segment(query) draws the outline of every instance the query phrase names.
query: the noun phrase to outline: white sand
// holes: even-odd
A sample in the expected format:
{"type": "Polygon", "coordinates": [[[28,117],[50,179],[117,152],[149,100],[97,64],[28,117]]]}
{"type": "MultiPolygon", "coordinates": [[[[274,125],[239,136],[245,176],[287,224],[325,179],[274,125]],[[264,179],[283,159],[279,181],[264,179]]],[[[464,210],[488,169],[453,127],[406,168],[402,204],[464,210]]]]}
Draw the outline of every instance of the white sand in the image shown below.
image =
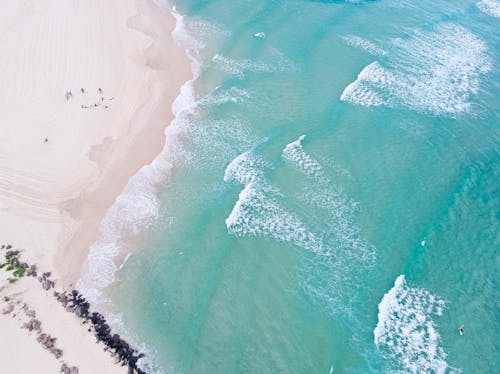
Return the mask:
{"type": "MultiPolygon", "coordinates": [[[[175,22],[171,15],[159,9],[148,0],[24,0],[5,0],[0,3],[0,228],[0,242],[24,248],[23,259],[53,273],[60,286],[68,285],[76,280],[90,244],[95,240],[99,222],[132,175],[142,166],[148,163],[160,152],[164,142],[163,130],[172,119],[171,106],[182,83],[191,77],[190,66],[184,51],[173,42],[171,35],[175,22]],[[70,90],[74,96],[67,101],[64,94],[70,90]],[[93,106],[82,110],[81,105],[93,106]]],[[[3,292],[23,291],[22,299],[32,305],[61,342],[61,347],[65,352],[72,352],[72,343],[80,345],[81,356],[71,356],[71,364],[81,367],[80,373],[105,373],[114,371],[111,358],[94,344],[94,338],[82,339],[71,325],[79,325],[78,321],[47,297],[37,282],[24,280],[3,292]],[[98,363],[99,371],[94,371],[87,361],[98,363]]],[[[15,319],[0,316],[0,357],[4,369],[9,373],[53,372],[60,364],[14,323],[15,319]],[[29,359],[24,366],[5,368],[13,351],[29,359]]]]}

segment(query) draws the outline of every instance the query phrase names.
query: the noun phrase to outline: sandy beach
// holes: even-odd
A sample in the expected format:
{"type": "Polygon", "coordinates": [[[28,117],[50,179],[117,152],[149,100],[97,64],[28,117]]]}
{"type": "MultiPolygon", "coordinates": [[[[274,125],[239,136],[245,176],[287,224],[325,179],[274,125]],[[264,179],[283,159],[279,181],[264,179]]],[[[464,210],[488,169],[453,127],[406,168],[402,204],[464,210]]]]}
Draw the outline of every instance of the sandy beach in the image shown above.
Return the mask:
{"type": "MultiPolygon", "coordinates": [[[[185,51],[170,37],[176,21],[166,9],[161,9],[148,0],[70,1],[50,0],[42,3],[34,1],[4,1],[0,6],[0,204],[1,244],[10,244],[22,250],[20,258],[44,271],[51,272],[58,289],[69,290],[78,278],[89,247],[95,241],[99,223],[130,177],[159,153],[164,145],[164,129],[172,120],[171,106],[181,86],[192,75],[185,51]]],[[[2,273],[0,288],[3,308],[14,302],[15,309],[7,314],[0,313],[0,354],[3,370],[8,373],[59,372],[62,362],[78,367],[80,373],[125,373],[127,369],[114,364],[114,360],[81,324],[81,320],[69,313],[33,278],[23,278],[10,285],[2,273]],[[27,317],[21,309],[25,303],[34,311],[42,323],[42,329],[57,338],[57,345],[64,353],[58,360],[38,343],[34,333],[21,328],[27,317]]]]}

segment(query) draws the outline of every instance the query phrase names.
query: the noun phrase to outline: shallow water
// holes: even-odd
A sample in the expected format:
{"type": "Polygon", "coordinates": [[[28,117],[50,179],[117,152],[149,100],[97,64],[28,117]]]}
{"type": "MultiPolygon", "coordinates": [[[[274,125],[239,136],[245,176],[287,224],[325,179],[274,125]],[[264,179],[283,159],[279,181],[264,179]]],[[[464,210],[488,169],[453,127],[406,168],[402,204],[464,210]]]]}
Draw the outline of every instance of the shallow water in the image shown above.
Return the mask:
{"type": "Polygon", "coordinates": [[[169,173],[157,196],[145,199],[157,203],[137,230],[138,248],[117,274],[111,296],[124,324],[137,341],[144,342],[157,369],[167,372],[352,373],[379,372],[497,372],[499,364],[498,279],[500,142],[498,3],[494,1],[274,1],[257,0],[240,2],[183,0],[176,3],[185,23],[176,33],[199,63],[199,75],[193,84],[194,96],[173,124],[167,156],[156,162],[169,173]],[[466,327],[463,338],[457,332],[461,323],[466,327]]]}

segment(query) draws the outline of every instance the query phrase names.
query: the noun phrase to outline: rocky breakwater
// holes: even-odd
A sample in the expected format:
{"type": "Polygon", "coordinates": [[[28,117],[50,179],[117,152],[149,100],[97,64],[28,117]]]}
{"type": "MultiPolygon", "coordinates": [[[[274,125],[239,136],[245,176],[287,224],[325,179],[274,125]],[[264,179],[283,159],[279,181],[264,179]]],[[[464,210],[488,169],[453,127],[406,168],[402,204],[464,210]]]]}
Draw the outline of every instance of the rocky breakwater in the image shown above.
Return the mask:
{"type": "MultiPolygon", "coordinates": [[[[116,363],[128,367],[128,374],[147,374],[138,367],[138,361],[145,355],[135,349],[118,334],[114,333],[102,314],[92,309],[90,304],[81,293],[74,289],[70,291],[54,291],[46,296],[54,296],[66,311],[81,319],[83,324],[89,324],[88,331],[94,334],[97,343],[105,344],[104,350],[109,352],[116,359],[116,363]]],[[[7,304],[2,310],[2,314],[6,315],[11,314],[14,318],[22,313],[26,321],[21,327],[36,335],[36,340],[57,359],[61,361],[61,372],[65,374],[77,374],[79,369],[75,366],[70,366],[62,360],[63,350],[57,347],[57,338],[42,330],[42,321],[36,318],[36,311],[28,306],[29,302],[21,299],[18,294],[7,296],[3,296],[2,300],[7,304]]],[[[56,288],[56,283],[51,277],[52,273],[48,272],[39,273],[36,264],[29,264],[20,260],[21,250],[13,249],[11,245],[5,244],[0,247],[4,254],[5,261],[0,263],[0,269],[4,269],[8,273],[7,284],[0,286],[0,293],[6,293],[9,285],[17,282],[20,278],[29,277],[36,279],[45,292],[56,288]]]]}

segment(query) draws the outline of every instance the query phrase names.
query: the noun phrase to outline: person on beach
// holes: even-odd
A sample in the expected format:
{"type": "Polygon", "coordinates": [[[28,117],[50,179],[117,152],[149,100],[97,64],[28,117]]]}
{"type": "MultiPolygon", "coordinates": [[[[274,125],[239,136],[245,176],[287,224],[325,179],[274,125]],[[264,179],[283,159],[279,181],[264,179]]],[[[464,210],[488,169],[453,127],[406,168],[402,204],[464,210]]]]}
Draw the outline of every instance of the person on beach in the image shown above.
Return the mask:
{"type": "Polygon", "coordinates": [[[45,138],[44,141],[44,143],[47,143],[48,142],[48,138],[45,138]]]}
{"type": "Polygon", "coordinates": [[[84,93],[85,93],[85,92],[84,88],[81,88],[81,92],[84,93]]]}
{"type": "Polygon", "coordinates": [[[98,91],[101,95],[103,93],[101,88],[98,88],[98,91]]]}

